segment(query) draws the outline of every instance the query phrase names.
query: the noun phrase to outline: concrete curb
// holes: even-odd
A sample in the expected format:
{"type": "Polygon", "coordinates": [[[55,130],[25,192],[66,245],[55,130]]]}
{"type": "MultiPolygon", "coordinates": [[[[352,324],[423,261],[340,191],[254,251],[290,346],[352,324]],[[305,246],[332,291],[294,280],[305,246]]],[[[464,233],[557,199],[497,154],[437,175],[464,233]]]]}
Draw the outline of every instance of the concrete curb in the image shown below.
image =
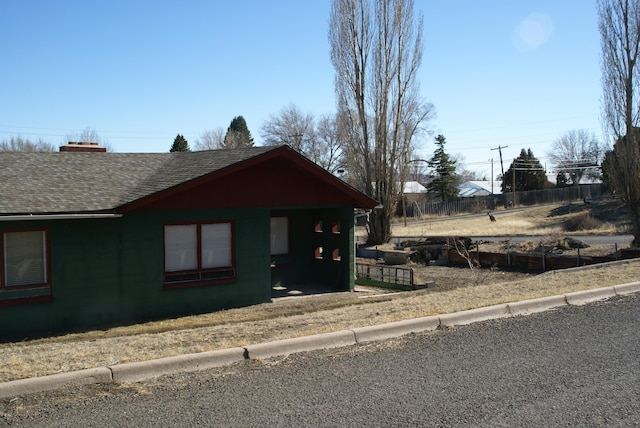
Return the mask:
{"type": "Polygon", "coordinates": [[[126,363],[109,367],[112,373],[112,380],[115,382],[133,382],[169,374],[180,372],[196,371],[216,367],[224,366],[245,360],[246,349],[237,347],[220,350],[182,355],[140,362],[126,363]]]}
{"type": "Polygon", "coordinates": [[[526,315],[549,310],[559,307],[568,305],[565,295],[558,295],[560,296],[555,296],[533,299],[510,303],[508,305],[510,313],[514,316],[521,315],[526,315]]]}
{"type": "Polygon", "coordinates": [[[223,366],[249,359],[264,359],[272,357],[315,350],[349,346],[368,341],[383,340],[408,334],[434,330],[441,326],[450,327],[512,316],[525,315],[569,305],[580,305],[610,298],[619,295],[626,295],[640,292],[640,281],[614,286],[559,295],[469,310],[438,316],[432,316],[309,336],[282,340],[207,352],[183,355],[147,361],[95,368],[46,376],[0,383],[0,398],[5,398],[53,390],[71,385],[82,385],[96,383],[133,382],[178,372],[194,371],[223,366]]]}
{"type": "Polygon", "coordinates": [[[611,287],[604,287],[606,288],[601,288],[570,293],[568,293],[565,295],[569,305],[582,305],[616,296],[615,288],[611,287]]]}
{"type": "Polygon", "coordinates": [[[351,330],[355,335],[356,343],[360,343],[369,341],[382,340],[401,336],[412,333],[417,333],[427,331],[432,331],[436,329],[440,326],[440,318],[437,316],[431,316],[414,319],[404,320],[378,325],[356,328],[351,330]]]}
{"type": "Polygon", "coordinates": [[[440,320],[441,326],[450,327],[458,325],[465,325],[482,321],[506,317],[510,315],[507,303],[498,305],[474,309],[459,312],[440,316],[440,320]]]}
{"type": "Polygon", "coordinates": [[[263,343],[252,345],[246,347],[247,354],[249,359],[264,359],[276,356],[286,355],[294,353],[309,351],[327,348],[332,348],[355,345],[356,341],[353,331],[349,330],[340,331],[320,334],[315,335],[263,343]]]}
{"type": "Polygon", "coordinates": [[[630,283],[617,285],[613,287],[616,292],[616,294],[621,295],[625,295],[640,292],[640,282],[632,282],[634,283],[630,283]]]}
{"type": "Polygon", "coordinates": [[[59,389],[65,386],[73,385],[77,386],[96,383],[108,383],[112,381],[112,377],[111,370],[106,367],[97,367],[73,372],[69,372],[39,377],[18,380],[2,383],[0,383],[0,398],[4,398],[59,389]]]}

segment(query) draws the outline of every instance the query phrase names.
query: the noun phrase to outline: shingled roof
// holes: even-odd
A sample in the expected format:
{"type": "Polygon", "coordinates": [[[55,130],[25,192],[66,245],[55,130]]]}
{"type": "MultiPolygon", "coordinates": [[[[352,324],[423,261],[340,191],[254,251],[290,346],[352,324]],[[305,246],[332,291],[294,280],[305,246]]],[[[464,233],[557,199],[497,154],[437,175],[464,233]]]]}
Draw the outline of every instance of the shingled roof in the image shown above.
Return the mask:
{"type": "Polygon", "coordinates": [[[123,205],[227,167],[277,149],[277,147],[253,147],[249,148],[192,152],[156,153],[92,153],[46,152],[42,153],[0,152],[0,215],[68,213],[111,213],[123,205]]]}

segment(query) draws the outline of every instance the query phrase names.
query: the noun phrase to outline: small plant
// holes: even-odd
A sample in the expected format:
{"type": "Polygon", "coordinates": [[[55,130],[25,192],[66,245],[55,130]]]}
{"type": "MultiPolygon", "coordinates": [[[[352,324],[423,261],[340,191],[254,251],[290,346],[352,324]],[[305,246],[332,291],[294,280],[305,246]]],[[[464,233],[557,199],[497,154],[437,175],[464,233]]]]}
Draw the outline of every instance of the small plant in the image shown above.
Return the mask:
{"type": "Polygon", "coordinates": [[[567,219],[564,223],[564,227],[565,231],[572,232],[578,231],[587,230],[597,229],[602,227],[602,222],[599,220],[593,217],[587,212],[583,212],[578,214],[567,219]]]}
{"type": "Polygon", "coordinates": [[[490,274],[493,269],[483,274],[478,258],[471,254],[473,246],[470,240],[453,237],[452,238],[448,238],[447,243],[449,247],[453,247],[457,253],[459,255],[466,260],[470,269],[474,284],[477,285],[481,284],[490,274]]]}

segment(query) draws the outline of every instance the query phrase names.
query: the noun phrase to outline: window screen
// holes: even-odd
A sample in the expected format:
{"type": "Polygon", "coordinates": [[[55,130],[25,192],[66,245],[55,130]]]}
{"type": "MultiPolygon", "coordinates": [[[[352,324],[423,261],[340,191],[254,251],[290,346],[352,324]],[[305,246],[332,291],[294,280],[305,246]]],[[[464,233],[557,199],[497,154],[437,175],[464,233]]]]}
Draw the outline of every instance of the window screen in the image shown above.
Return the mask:
{"type": "Polygon", "coordinates": [[[46,273],[47,269],[46,262],[46,240],[44,231],[30,231],[28,232],[9,232],[4,234],[5,276],[5,282],[6,286],[18,286],[36,284],[45,284],[47,281],[46,273]]]}
{"type": "Polygon", "coordinates": [[[271,234],[270,238],[271,244],[271,255],[281,255],[289,253],[289,235],[288,237],[289,229],[288,217],[271,217],[271,234]]]}
{"type": "Polygon", "coordinates": [[[201,235],[202,268],[208,268],[227,267],[232,266],[232,251],[231,244],[232,238],[231,223],[220,223],[218,224],[206,224],[202,225],[201,235]]]}
{"type": "Polygon", "coordinates": [[[170,272],[176,271],[193,270],[197,269],[197,225],[174,225],[170,226],[165,226],[165,271],[170,272]]]}

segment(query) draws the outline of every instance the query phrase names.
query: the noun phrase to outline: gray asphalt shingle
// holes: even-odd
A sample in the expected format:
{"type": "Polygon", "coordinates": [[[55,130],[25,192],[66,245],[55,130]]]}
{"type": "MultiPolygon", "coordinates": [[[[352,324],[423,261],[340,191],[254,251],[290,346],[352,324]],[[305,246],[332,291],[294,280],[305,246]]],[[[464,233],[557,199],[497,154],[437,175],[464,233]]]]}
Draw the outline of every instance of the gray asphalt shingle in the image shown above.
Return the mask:
{"type": "Polygon", "coordinates": [[[62,213],[110,212],[122,205],[167,189],[270,151],[275,147],[254,147],[250,148],[193,152],[159,153],[82,153],[66,152],[44,153],[0,152],[0,215],[62,213]]]}

